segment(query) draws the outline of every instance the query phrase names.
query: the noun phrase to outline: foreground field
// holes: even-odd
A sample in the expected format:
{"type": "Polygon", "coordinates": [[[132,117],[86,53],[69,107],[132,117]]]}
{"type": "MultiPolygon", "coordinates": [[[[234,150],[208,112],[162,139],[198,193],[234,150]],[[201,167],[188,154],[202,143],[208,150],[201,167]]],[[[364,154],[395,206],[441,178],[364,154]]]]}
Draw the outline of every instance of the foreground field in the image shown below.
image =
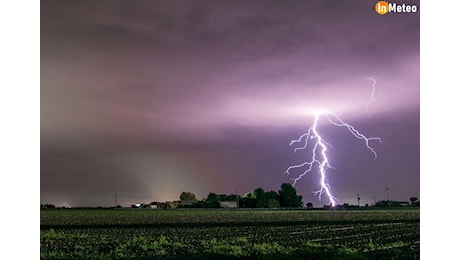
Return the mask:
{"type": "Polygon", "coordinates": [[[419,241],[420,228],[419,221],[419,210],[246,210],[145,210],[133,209],[81,210],[70,209],[66,210],[41,210],[40,254],[42,259],[84,258],[91,259],[214,259],[230,258],[253,259],[418,259],[420,254],[419,241]]]}

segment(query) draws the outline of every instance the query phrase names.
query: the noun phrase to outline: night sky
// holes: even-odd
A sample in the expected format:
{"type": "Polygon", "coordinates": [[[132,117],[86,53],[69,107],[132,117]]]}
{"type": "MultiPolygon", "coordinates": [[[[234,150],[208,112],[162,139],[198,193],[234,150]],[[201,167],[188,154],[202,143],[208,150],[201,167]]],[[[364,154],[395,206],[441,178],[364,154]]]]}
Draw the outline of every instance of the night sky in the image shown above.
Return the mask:
{"type": "MultiPolygon", "coordinates": [[[[307,131],[312,124],[317,111],[340,113],[343,120],[353,125],[365,135],[382,137],[383,143],[371,142],[378,155],[377,161],[361,140],[354,139],[344,128],[335,127],[322,117],[317,128],[333,147],[328,150],[330,162],[334,168],[328,171],[329,184],[339,203],[357,204],[356,193],[360,194],[362,204],[387,199],[386,187],[392,200],[408,201],[411,196],[420,197],[420,26],[419,13],[377,15],[374,10],[375,1],[47,1],[41,1],[40,20],[40,202],[73,206],[113,206],[116,192],[119,204],[126,206],[140,202],[178,200],[181,191],[192,191],[201,199],[211,192],[244,194],[258,187],[278,191],[282,183],[293,181],[284,172],[291,165],[308,160],[308,150],[295,153],[289,143],[307,131]],[[368,107],[371,117],[365,111],[372,92],[371,77],[375,79],[375,98],[368,107]]],[[[324,196],[321,202],[312,192],[318,190],[319,174],[312,172],[297,183],[296,187],[304,203],[311,202],[317,207],[329,203],[324,196]]]]}

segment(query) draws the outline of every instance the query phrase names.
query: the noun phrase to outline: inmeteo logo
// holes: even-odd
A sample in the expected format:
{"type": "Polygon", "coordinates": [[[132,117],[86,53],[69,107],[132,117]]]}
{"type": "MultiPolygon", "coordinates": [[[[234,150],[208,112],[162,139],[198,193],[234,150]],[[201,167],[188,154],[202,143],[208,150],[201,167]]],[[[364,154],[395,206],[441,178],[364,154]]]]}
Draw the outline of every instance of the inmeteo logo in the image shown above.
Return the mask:
{"type": "Polygon", "coordinates": [[[382,15],[386,14],[390,12],[395,13],[416,13],[418,9],[416,5],[410,4],[403,4],[389,3],[385,1],[378,1],[375,6],[375,10],[377,14],[382,15]]]}

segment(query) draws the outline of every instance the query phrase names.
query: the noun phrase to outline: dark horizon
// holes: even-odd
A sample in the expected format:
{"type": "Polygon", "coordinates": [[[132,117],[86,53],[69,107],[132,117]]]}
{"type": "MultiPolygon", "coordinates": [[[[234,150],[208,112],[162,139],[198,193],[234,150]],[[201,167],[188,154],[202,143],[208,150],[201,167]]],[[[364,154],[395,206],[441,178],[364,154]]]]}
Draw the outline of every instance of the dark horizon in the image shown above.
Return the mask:
{"type": "MultiPolygon", "coordinates": [[[[140,202],[176,200],[182,191],[191,191],[201,198],[210,192],[242,195],[256,188],[278,191],[280,184],[293,181],[283,173],[291,165],[303,162],[309,155],[307,151],[294,153],[289,143],[306,132],[313,122],[313,113],[319,110],[342,114],[342,118],[368,136],[380,136],[384,143],[372,145],[378,154],[376,161],[360,140],[353,139],[346,130],[332,126],[322,118],[318,126],[327,141],[334,146],[328,150],[333,169],[328,172],[328,179],[339,204],[356,202],[356,194],[360,194],[362,205],[386,199],[388,187],[391,200],[406,201],[411,197],[420,197],[420,13],[376,15],[373,2],[301,1],[278,2],[256,1],[201,1],[173,2],[77,1],[67,2],[48,0],[41,2],[40,19],[40,201],[58,206],[112,206],[117,192],[119,204],[124,205],[140,202]],[[375,78],[375,98],[368,106],[371,117],[365,112],[372,90],[372,81],[368,78],[375,78]]],[[[328,204],[327,200],[318,201],[312,192],[318,190],[318,175],[312,172],[297,183],[296,188],[305,203],[312,202],[316,207],[328,204]]]]}

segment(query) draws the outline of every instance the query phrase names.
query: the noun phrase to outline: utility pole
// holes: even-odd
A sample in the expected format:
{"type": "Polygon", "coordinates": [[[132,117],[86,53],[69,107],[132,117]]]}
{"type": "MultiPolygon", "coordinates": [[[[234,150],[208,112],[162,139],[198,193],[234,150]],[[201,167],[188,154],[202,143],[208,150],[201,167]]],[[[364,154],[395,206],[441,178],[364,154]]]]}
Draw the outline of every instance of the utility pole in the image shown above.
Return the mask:
{"type": "Polygon", "coordinates": [[[117,193],[115,193],[115,207],[119,206],[118,205],[117,200],[117,193]]]}
{"type": "Polygon", "coordinates": [[[237,190],[235,191],[236,195],[236,204],[237,208],[239,208],[239,204],[238,191],[237,190]]]}
{"type": "Polygon", "coordinates": [[[388,206],[389,208],[391,203],[390,202],[389,190],[390,190],[388,187],[386,188],[385,189],[387,193],[387,198],[388,206]]]}
{"type": "Polygon", "coordinates": [[[357,194],[358,206],[359,208],[360,206],[360,194],[357,194]]]}

